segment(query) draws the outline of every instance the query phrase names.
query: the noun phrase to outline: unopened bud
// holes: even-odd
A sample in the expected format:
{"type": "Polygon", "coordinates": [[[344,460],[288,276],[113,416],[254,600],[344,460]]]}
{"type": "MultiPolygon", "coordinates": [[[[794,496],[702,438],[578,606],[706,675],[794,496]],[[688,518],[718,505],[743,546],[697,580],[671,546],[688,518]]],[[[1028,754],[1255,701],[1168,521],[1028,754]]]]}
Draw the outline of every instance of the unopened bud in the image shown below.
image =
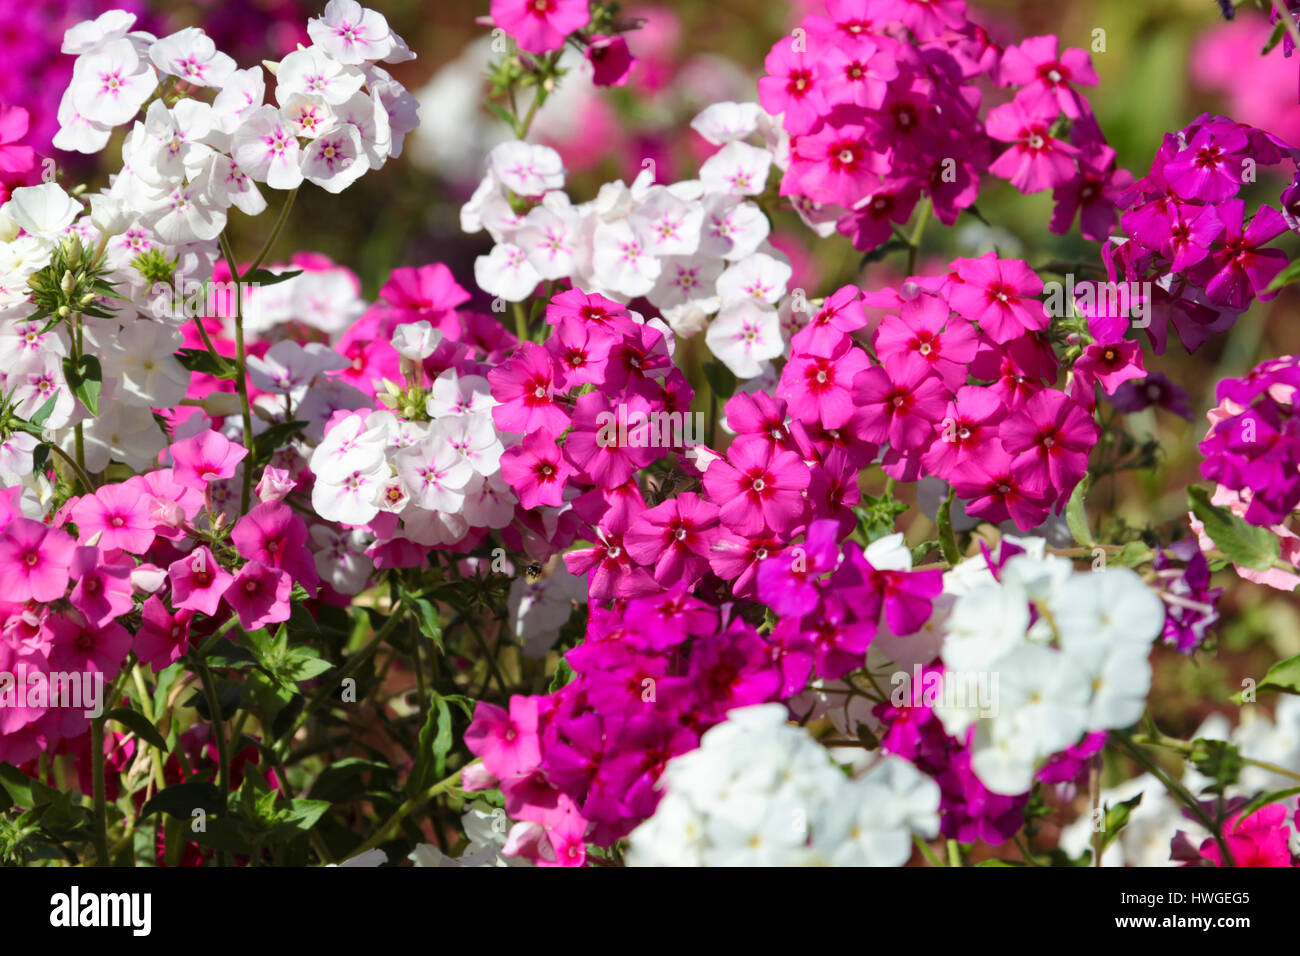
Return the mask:
{"type": "Polygon", "coordinates": [[[71,270],[65,270],[60,283],[60,289],[66,295],[70,295],[75,287],[75,279],[71,270]]]}

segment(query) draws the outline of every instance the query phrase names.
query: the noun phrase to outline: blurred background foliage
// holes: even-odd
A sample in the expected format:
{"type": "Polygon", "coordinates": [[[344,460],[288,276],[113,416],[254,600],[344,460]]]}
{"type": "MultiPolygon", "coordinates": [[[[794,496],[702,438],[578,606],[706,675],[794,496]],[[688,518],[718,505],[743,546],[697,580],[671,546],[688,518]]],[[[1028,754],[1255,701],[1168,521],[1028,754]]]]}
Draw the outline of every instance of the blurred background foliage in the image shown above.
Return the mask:
{"type": "MultiPolygon", "coordinates": [[[[461,234],[457,211],[479,180],[483,153],[507,133],[481,105],[490,29],[474,20],[487,14],[488,0],[369,0],[420,56],[391,70],[421,101],[422,130],[408,138],[405,154],[336,197],[305,183],[277,252],[318,250],[359,273],[367,296],[374,296],[393,266],[445,261],[484,310],[487,300],[473,285],[473,260],[490,246],[486,237],[461,234]]],[[[974,17],[1003,45],[1048,32],[1091,52],[1101,86],[1084,90],[1122,166],[1141,178],[1162,138],[1206,111],[1223,113],[1300,144],[1299,59],[1284,59],[1281,47],[1259,56],[1271,30],[1262,14],[1244,8],[1233,23],[1225,23],[1215,0],[984,0],[970,4],[974,17]]],[[[819,0],[680,0],[656,5],[628,4],[624,13],[647,17],[646,27],[628,39],[640,62],[626,88],[596,92],[576,70],[535,122],[533,138],[559,147],[570,171],[568,190],[576,203],[592,198],[601,183],[618,177],[630,181],[647,158],[656,160],[659,182],[692,177],[708,148],[686,124],[705,104],[722,99],[754,100],[764,55],[819,0]]],[[[1165,535],[1186,526],[1186,485],[1199,482],[1197,445],[1220,378],[1242,374],[1260,360],[1300,350],[1296,291],[1246,312],[1234,328],[1189,357],[1176,343],[1164,356],[1148,356],[1148,369],[1162,372],[1192,393],[1193,422],[1154,409],[1128,417],[1126,428],[1138,440],[1155,439],[1160,450],[1153,467],[1104,479],[1091,491],[1090,516],[1106,515],[1100,536],[1152,526],[1165,535]]],[[[1154,712],[1167,733],[1189,734],[1205,714],[1280,657],[1300,652],[1300,609],[1294,596],[1239,581],[1224,571],[1218,583],[1230,585],[1218,634],[1222,652],[1189,658],[1164,650],[1151,700],[1154,712]]],[[[1099,262],[1097,244],[1049,234],[1050,192],[1028,197],[990,180],[980,195],[979,208],[991,227],[965,215],[951,231],[932,224],[926,233],[920,271],[936,272],[954,255],[978,254],[992,245],[1035,266],[1051,261],[1099,262]]],[[[305,0],[133,0],[156,33],[200,23],[244,66],[281,56],[306,36],[302,25],[324,4],[305,0]]],[[[901,279],[899,255],[858,270],[861,258],[842,237],[816,241],[791,215],[775,223],[774,242],[794,260],[796,285],[820,296],[849,281],[876,288],[901,279]]],[[[255,221],[232,215],[236,248],[246,254],[258,246],[274,219],[271,212],[255,221]]],[[[70,176],[101,186],[120,155],[115,142],[95,167],[69,162],[70,176]]],[[[72,22],[112,5],[105,0],[47,0],[72,22]]],[[[914,509],[900,519],[912,543],[934,536],[928,520],[914,509]]],[[[1286,182],[1261,175],[1261,194],[1274,202],[1286,182]]],[[[23,40],[7,22],[0,25],[0,46],[23,40]]],[[[10,13],[30,0],[0,0],[10,13]]],[[[43,91],[56,105],[60,87],[43,91]]]]}

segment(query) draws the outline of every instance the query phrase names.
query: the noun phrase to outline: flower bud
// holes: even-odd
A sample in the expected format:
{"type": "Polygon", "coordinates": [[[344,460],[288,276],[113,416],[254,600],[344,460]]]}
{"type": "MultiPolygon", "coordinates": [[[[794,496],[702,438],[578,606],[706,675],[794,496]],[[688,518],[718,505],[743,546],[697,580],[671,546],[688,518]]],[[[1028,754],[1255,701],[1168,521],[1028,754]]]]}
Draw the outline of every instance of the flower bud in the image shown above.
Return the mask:
{"type": "Polygon", "coordinates": [[[291,477],[287,470],[268,466],[265,470],[256,487],[256,493],[259,500],[263,503],[282,501],[296,487],[297,481],[291,477]]]}

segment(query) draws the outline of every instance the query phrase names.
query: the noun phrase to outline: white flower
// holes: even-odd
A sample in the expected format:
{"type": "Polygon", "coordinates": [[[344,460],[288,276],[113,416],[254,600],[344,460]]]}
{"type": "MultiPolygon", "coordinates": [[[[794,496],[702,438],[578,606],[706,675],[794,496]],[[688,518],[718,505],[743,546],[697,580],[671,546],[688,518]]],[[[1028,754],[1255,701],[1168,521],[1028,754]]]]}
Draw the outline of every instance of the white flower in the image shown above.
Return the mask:
{"type": "Polygon", "coordinates": [[[704,220],[699,251],[703,254],[732,261],[743,259],[755,252],[769,234],[770,224],[767,218],[756,204],[725,194],[713,194],[704,199],[704,220]]]}
{"type": "Polygon", "coordinates": [[[645,295],[653,288],[661,270],[660,261],[645,249],[626,220],[601,223],[595,230],[593,241],[593,269],[595,278],[599,285],[627,298],[645,295]]]}
{"type": "Polygon", "coordinates": [[[515,241],[527,256],[529,262],[542,279],[556,280],[570,276],[575,271],[576,228],[576,217],[571,213],[564,215],[542,204],[529,211],[515,235],[515,241]]]}
{"type": "Polygon", "coordinates": [[[720,146],[735,141],[746,139],[758,129],[759,119],[762,112],[757,103],[718,102],[710,105],[691,121],[691,127],[710,143],[720,146]]]}
{"type": "Polygon", "coordinates": [[[433,440],[444,442],[453,449],[480,475],[489,476],[499,471],[500,459],[505,450],[494,425],[491,414],[475,414],[447,416],[434,422],[430,429],[433,440]]]}
{"type": "Polygon", "coordinates": [[[422,320],[417,322],[401,324],[394,329],[392,343],[394,347],[402,357],[414,362],[419,362],[431,355],[437,349],[443,338],[442,330],[434,330],[428,321],[422,320]]]}
{"type": "Polygon", "coordinates": [[[477,473],[473,475],[464,490],[465,499],[462,514],[469,527],[500,529],[512,524],[518,499],[499,471],[486,477],[477,473]]]}
{"type": "Polygon", "coordinates": [[[740,142],[731,142],[705,161],[700,168],[700,179],[707,193],[725,193],[737,196],[753,196],[762,194],[765,190],[772,157],[768,151],[740,142]]]}
{"type": "Polygon", "coordinates": [[[122,37],[103,44],[77,59],[70,87],[73,105],[79,114],[104,126],[115,127],[132,119],[157,86],[157,76],[149,64],[141,61],[132,43],[122,37]]]}
{"type": "Polygon", "coordinates": [[[226,133],[233,133],[249,113],[263,105],[265,96],[265,81],[261,67],[254,67],[234,72],[225,82],[213,101],[212,107],[219,128],[226,133]]]}
{"type": "Polygon", "coordinates": [[[457,513],[464,501],[464,490],[474,471],[470,464],[460,452],[433,433],[431,428],[431,435],[419,444],[402,450],[394,456],[393,463],[414,504],[421,508],[433,511],[457,513]]]}
{"type": "Polygon", "coordinates": [[[743,300],[720,310],[708,328],[706,341],[711,351],[737,378],[751,378],[762,373],[764,362],[781,356],[784,347],[780,332],[780,323],[776,310],[752,300],[743,300]]]}
{"type": "Polygon", "coordinates": [[[685,337],[695,334],[703,329],[709,316],[719,310],[720,302],[716,292],[716,282],[725,264],[719,259],[698,255],[688,256],[671,256],[660,259],[661,271],[654,287],[647,295],[648,300],[660,310],[663,317],[677,335],[685,337]]]}
{"type": "Polygon", "coordinates": [[[245,116],[233,135],[231,146],[232,157],[242,170],[258,182],[264,182],[272,188],[286,190],[295,188],[301,184],[303,176],[299,163],[299,144],[290,125],[274,106],[268,104],[251,111],[245,116]]]}
{"type": "Polygon", "coordinates": [[[85,54],[107,43],[125,36],[137,19],[136,15],[120,9],[106,11],[94,20],[83,21],[71,27],[65,32],[61,49],[63,54],[78,55],[85,54]]]}
{"type": "Polygon", "coordinates": [[[178,77],[193,86],[221,88],[236,70],[235,61],[227,55],[217,50],[213,41],[199,27],[189,27],[154,42],[149,51],[150,59],[161,72],[178,77]]]}
{"type": "Polygon", "coordinates": [[[331,193],[338,193],[357,180],[368,168],[368,161],[362,148],[360,132],[351,124],[342,124],[323,134],[307,147],[302,157],[302,171],[305,178],[331,193]]]}
{"type": "Polygon", "coordinates": [[[322,579],[341,594],[356,595],[364,589],[373,571],[373,562],[364,554],[365,536],[360,530],[337,530],[323,523],[315,523],[310,528],[315,566],[322,579]]]}
{"type": "Polygon", "coordinates": [[[308,19],[308,33],[312,41],[340,63],[357,65],[370,60],[382,60],[393,54],[400,39],[395,37],[382,13],[362,7],[356,0],[330,0],[321,17],[308,19]]]}
{"type": "Polygon", "coordinates": [[[717,281],[717,293],[724,308],[736,302],[747,300],[756,300],[774,306],[785,293],[788,282],[792,275],[792,268],[788,262],[764,253],[756,253],[726,268],[717,281]]]}
{"type": "Polygon", "coordinates": [[[450,415],[462,415],[489,413],[497,403],[492,396],[488,380],[482,376],[472,375],[462,375],[454,368],[448,368],[433,381],[426,403],[426,412],[435,419],[450,415]]]}
{"type": "Polygon", "coordinates": [[[37,186],[19,187],[12,191],[9,201],[0,208],[0,214],[6,215],[31,236],[49,242],[56,240],[66,231],[83,208],[81,203],[73,199],[56,183],[43,183],[37,186]]]}
{"type": "Polygon", "coordinates": [[[174,245],[215,239],[225,227],[227,216],[225,210],[214,201],[201,182],[178,185],[166,192],[156,210],[141,218],[141,223],[151,228],[163,244],[174,245]]]}
{"type": "Polygon", "coordinates": [[[294,51],[281,60],[276,70],[276,101],[283,107],[292,94],[313,96],[330,105],[346,103],[363,86],[364,76],[357,68],[348,66],[321,47],[313,46],[294,51]]]}
{"type": "Polygon", "coordinates": [[[558,152],[551,148],[515,140],[501,143],[492,150],[488,157],[488,168],[498,181],[517,195],[526,197],[539,196],[550,190],[563,188],[566,175],[558,152]]]}
{"type": "Polygon", "coordinates": [[[491,295],[499,296],[506,301],[521,302],[531,294],[541,278],[530,262],[526,252],[519,246],[507,243],[499,243],[488,255],[477,257],[475,263],[475,280],[481,289],[491,295]]]}
{"type": "Polygon", "coordinates": [[[690,256],[699,248],[704,211],[701,203],[678,198],[667,187],[652,187],[645,201],[639,204],[630,216],[630,222],[636,236],[647,251],[656,256],[690,256]]]}
{"type": "Polygon", "coordinates": [[[1081,650],[1100,644],[1128,643],[1148,647],[1162,630],[1164,619],[1163,603],[1130,568],[1117,567],[1095,572],[1076,574],[1060,588],[1050,606],[1058,628],[1062,646],[1068,650],[1081,650]]]}

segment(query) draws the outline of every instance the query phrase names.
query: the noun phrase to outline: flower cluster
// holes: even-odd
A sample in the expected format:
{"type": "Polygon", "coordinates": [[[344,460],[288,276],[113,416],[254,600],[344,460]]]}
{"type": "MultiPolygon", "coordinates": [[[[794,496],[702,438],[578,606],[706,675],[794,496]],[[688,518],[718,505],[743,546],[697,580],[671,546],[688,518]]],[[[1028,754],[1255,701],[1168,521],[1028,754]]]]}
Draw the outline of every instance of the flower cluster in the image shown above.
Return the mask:
{"type": "Polygon", "coordinates": [[[699,749],[670,761],[663,778],[667,794],[652,817],[629,835],[628,863],[634,866],[902,866],[911,856],[913,835],[932,838],[937,832],[938,787],[903,759],[885,756],[856,778],[846,778],[808,734],[788,724],[784,707],[769,704],[733,710],[724,722],[703,734],[699,749]]]}

